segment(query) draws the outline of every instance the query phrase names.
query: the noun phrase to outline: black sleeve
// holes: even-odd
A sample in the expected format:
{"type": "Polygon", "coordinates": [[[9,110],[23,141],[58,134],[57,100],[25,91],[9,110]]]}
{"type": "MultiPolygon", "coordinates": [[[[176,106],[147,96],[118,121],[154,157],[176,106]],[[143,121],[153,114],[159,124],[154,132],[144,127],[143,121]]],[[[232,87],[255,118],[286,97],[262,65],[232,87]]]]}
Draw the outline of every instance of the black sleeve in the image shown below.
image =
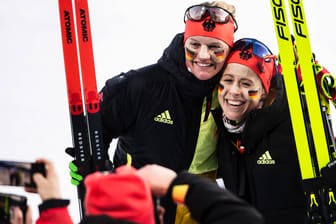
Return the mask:
{"type": "Polygon", "coordinates": [[[221,188],[216,184],[212,182],[207,178],[184,171],[179,174],[170,187],[168,193],[172,194],[173,187],[178,185],[185,184],[189,185],[185,200],[185,204],[189,209],[192,217],[197,221],[201,223],[214,224],[220,223],[231,224],[241,224],[239,223],[259,224],[263,223],[263,219],[260,213],[256,209],[227,190],[221,188]]]}
{"type": "Polygon", "coordinates": [[[136,113],[134,109],[137,99],[133,96],[137,94],[132,92],[137,91],[133,87],[134,80],[133,82],[131,77],[135,75],[135,71],[128,71],[130,72],[120,74],[107,80],[104,86],[99,93],[100,97],[100,102],[102,119],[104,142],[104,148],[108,149],[111,142],[113,138],[117,138],[127,130],[132,123],[136,113]]]}
{"type": "Polygon", "coordinates": [[[50,208],[64,207],[69,205],[70,201],[65,199],[49,199],[44,201],[43,202],[43,203],[39,205],[39,211],[40,213],[50,208]]]}

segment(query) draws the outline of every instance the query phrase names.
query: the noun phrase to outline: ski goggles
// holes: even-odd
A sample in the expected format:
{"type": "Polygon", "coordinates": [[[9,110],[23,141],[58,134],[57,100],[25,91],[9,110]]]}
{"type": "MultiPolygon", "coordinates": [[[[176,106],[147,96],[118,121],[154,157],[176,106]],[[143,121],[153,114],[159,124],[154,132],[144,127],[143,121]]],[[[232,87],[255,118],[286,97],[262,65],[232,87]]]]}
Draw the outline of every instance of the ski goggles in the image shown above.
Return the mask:
{"type": "Polygon", "coordinates": [[[235,32],[238,28],[236,21],[233,16],[230,12],[220,7],[212,6],[199,5],[195,5],[190,7],[185,11],[184,22],[186,22],[186,20],[198,21],[202,21],[206,16],[210,16],[211,20],[212,20],[217,23],[221,24],[225,24],[229,22],[231,18],[232,19],[234,23],[235,28],[234,30],[235,32]]]}
{"type": "Polygon", "coordinates": [[[274,55],[268,47],[259,41],[255,39],[251,38],[245,38],[238,40],[234,45],[234,46],[231,51],[238,50],[242,51],[250,49],[252,49],[252,53],[256,56],[260,58],[265,60],[265,62],[269,62],[272,60],[276,61],[277,57],[278,56],[274,55]]]}
{"type": "Polygon", "coordinates": [[[258,75],[262,82],[265,90],[268,93],[272,79],[278,75],[278,63],[276,55],[273,55],[269,48],[261,42],[255,39],[249,38],[244,38],[235,42],[233,46],[227,59],[226,63],[236,63],[241,64],[247,66],[251,69],[258,75]]]}

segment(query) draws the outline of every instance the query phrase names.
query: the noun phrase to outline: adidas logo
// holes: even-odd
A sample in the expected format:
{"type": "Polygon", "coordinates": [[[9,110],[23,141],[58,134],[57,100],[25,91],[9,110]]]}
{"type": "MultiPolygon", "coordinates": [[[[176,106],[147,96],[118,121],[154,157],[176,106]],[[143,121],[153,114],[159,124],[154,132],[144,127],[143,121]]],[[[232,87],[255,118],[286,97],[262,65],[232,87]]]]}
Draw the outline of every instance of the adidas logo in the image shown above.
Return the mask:
{"type": "Polygon", "coordinates": [[[257,164],[275,164],[275,160],[273,160],[268,150],[263,154],[261,155],[257,161],[257,164]]]}
{"type": "Polygon", "coordinates": [[[173,120],[171,118],[170,114],[168,110],[167,110],[163,112],[155,117],[154,116],[154,121],[162,123],[170,124],[171,125],[173,124],[173,120]]]}

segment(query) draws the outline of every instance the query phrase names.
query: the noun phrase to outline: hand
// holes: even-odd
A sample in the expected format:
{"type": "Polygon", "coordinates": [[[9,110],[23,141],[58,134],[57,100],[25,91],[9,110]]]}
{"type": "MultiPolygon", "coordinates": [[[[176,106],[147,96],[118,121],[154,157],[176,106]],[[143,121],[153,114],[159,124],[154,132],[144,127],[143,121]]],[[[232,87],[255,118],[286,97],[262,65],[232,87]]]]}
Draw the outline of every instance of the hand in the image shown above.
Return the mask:
{"type": "MultiPolygon", "coordinates": [[[[76,164],[76,160],[74,160],[70,162],[69,165],[71,180],[71,184],[75,186],[76,186],[80,185],[84,178],[83,177],[78,171],[78,166],[76,164]]],[[[65,149],[65,152],[72,157],[75,158],[75,148],[71,147],[69,147],[65,149]]]]}
{"type": "Polygon", "coordinates": [[[149,184],[153,195],[156,196],[162,196],[166,194],[168,189],[170,185],[177,175],[173,170],[166,168],[162,166],[153,164],[154,165],[146,165],[137,171],[140,176],[149,184]]]}
{"type": "Polygon", "coordinates": [[[84,179],[83,176],[78,173],[78,168],[75,163],[75,160],[74,160],[69,163],[69,164],[71,180],[71,184],[75,186],[78,186],[83,180],[84,179]]]}
{"type": "Polygon", "coordinates": [[[331,75],[332,74],[327,73],[325,74],[323,74],[321,78],[321,87],[323,91],[323,93],[328,99],[335,100],[336,98],[336,78],[331,75]]]}
{"type": "Polygon", "coordinates": [[[46,174],[45,178],[41,173],[34,173],[33,175],[33,179],[35,182],[37,186],[37,192],[40,196],[43,202],[44,201],[50,199],[60,199],[61,197],[59,185],[59,182],[57,174],[53,164],[50,160],[44,159],[39,159],[35,162],[40,163],[44,163],[45,165],[46,170],[46,174]]]}
{"type": "MultiPolygon", "coordinates": [[[[84,175],[79,172],[78,165],[76,164],[76,160],[74,160],[70,162],[69,165],[71,180],[71,184],[75,186],[77,186],[81,184],[83,180],[85,175],[84,175]]],[[[113,171],[114,168],[112,163],[108,160],[106,160],[104,165],[105,167],[104,171],[105,170],[108,171],[113,171]]]]}
{"type": "Polygon", "coordinates": [[[28,206],[25,216],[25,219],[24,216],[23,211],[18,206],[14,206],[13,209],[13,215],[11,217],[10,223],[13,224],[31,224],[33,223],[31,210],[28,206]]]}
{"type": "Polygon", "coordinates": [[[327,99],[332,100],[336,100],[336,77],[335,77],[331,74],[330,74],[328,70],[319,64],[317,63],[314,68],[317,75],[317,81],[319,85],[319,87],[322,93],[327,99]]]}

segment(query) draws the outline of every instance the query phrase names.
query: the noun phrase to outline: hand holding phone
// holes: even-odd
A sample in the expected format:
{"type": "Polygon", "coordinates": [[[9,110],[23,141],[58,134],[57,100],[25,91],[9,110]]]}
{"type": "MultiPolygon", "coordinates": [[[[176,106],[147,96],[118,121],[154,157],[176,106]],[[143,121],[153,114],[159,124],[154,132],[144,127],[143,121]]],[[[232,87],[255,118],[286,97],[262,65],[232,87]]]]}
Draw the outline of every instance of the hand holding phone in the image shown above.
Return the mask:
{"type": "MultiPolygon", "coordinates": [[[[36,190],[37,192],[40,196],[43,201],[49,199],[59,199],[61,198],[59,182],[55,167],[51,161],[46,159],[40,159],[35,162],[38,164],[44,164],[45,170],[45,175],[43,175],[39,172],[34,174],[33,178],[37,186],[36,190]]],[[[24,189],[27,191],[27,188],[24,189]]]]}

